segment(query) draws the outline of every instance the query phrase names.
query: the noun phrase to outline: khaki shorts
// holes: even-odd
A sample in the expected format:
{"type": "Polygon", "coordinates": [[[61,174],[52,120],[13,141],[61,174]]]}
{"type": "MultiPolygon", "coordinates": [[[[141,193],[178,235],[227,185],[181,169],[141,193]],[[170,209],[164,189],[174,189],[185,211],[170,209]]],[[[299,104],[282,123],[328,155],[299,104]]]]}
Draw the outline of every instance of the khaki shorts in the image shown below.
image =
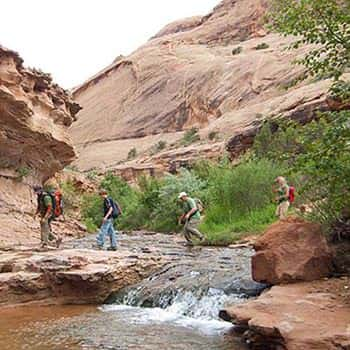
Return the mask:
{"type": "Polygon", "coordinates": [[[290,202],[288,201],[284,201],[278,205],[276,211],[276,216],[279,217],[280,220],[283,220],[287,218],[289,206],[290,206],[290,202]]]}

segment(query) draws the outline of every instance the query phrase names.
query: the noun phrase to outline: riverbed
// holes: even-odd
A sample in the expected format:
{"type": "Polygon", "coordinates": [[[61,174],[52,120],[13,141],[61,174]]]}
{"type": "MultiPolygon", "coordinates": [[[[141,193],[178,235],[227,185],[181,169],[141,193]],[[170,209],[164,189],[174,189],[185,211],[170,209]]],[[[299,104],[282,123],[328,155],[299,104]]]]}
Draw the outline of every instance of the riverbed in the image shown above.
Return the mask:
{"type": "MultiPolygon", "coordinates": [[[[120,235],[120,249],[127,249],[135,254],[140,251],[167,256],[169,262],[155,273],[137,284],[111,294],[104,304],[87,306],[66,305],[58,306],[30,306],[2,309],[0,321],[0,350],[23,350],[104,349],[123,350],[134,349],[157,350],[167,349],[200,350],[214,349],[221,350],[241,350],[246,349],[245,345],[233,335],[233,325],[218,318],[219,310],[226,306],[241,302],[259,292],[259,286],[250,279],[250,264],[251,250],[247,248],[220,248],[204,247],[190,248],[184,247],[181,237],[174,237],[157,234],[120,235]]],[[[83,239],[66,243],[63,249],[91,248],[94,237],[88,237],[83,239]]]]}

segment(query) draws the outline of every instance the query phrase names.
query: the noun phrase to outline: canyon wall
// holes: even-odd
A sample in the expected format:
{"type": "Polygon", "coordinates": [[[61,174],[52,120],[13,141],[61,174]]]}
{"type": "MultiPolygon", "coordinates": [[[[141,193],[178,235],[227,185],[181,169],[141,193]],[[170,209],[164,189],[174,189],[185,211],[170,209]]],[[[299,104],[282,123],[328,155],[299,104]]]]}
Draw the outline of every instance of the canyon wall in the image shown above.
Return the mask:
{"type": "MultiPolygon", "coordinates": [[[[53,82],[50,76],[39,71],[25,68],[19,54],[0,46],[0,226],[0,245],[6,245],[6,242],[22,242],[31,241],[37,226],[30,216],[35,212],[36,200],[32,192],[31,186],[45,181],[74,160],[76,155],[71,141],[66,129],[71,125],[80,106],[72,101],[68,93],[53,82]]],[[[39,240],[39,231],[35,235],[39,240]]]]}
{"type": "Polygon", "coordinates": [[[217,158],[227,149],[233,158],[249,147],[255,134],[264,119],[278,117],[282,112],[288,117],[305,120],[314,117],[314,110],[326,108],[326,92],[329,85],[327,81],[298,81],[303,74],[303,67],[293,65],[292,61],[309,51],[307,47],[291,51],[286,49],[294,39],[267,32],[264,20],[268,4],[267,0],[223,0],[208,16],[185,19],[168,25],[141,47],[127,57],[119,56],[111,65],[74,90],[74,97],[83,107],[70,131],[78,152],[78,159],[75,164],[80,170],[87,171],[94,168],[104,171],[110,169],[123,172],[125,168],[167,170],[173,162],[182,165],[201,158],[217,158]],[[191,128],[199,128],[200,139],[190,144],[183,142],[184,133],[191,128]],[[127,160],[129,151],[135,146],[137,158],[127,160]],[[166,148],[157,151],[159,141],[166,141],[166,148]]]}

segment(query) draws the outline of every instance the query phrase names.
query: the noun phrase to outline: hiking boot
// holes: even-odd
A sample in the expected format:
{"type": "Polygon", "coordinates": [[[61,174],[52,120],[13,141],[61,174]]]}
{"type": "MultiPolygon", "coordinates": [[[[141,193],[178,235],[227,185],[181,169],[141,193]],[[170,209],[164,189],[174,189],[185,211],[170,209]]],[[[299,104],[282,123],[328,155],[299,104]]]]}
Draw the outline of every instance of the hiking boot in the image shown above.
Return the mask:
{"type": "Polygon", "coordinates": [[[117,247],[110,247],[106,250],[111,251],[117,251],[117,247]]]}

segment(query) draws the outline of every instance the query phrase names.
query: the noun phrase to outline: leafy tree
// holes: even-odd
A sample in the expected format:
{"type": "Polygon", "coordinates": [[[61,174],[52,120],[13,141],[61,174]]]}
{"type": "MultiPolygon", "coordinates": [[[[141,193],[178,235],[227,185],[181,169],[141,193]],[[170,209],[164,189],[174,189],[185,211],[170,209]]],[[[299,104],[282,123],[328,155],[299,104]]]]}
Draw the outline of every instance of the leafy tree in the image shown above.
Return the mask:
{"type": "Polygon", "coordinates": [[[273,0],[272,10],[269,17],[272,24],[272,28],[285,35],[294,35],[299,37],[291,48],[297,48],[305,44],[313,44],[315,45],[305,57],[298,62],[305,65],[310,75],[324,75],[333,77],[337,80],[349,65],[350,59],[350,0],[273,0]]]}

